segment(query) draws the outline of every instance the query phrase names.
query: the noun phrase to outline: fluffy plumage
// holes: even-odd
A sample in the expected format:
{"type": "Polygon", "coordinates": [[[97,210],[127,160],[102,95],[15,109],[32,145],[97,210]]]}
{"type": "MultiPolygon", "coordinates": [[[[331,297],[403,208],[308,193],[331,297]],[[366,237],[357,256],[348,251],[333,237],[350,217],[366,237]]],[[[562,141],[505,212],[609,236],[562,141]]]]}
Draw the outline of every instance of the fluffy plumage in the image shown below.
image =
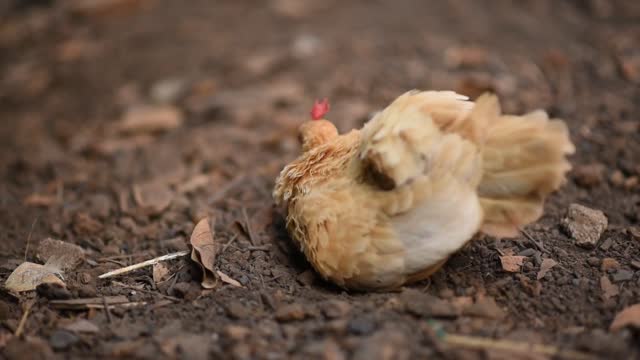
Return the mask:
{"type": "Polygon", "coordinates": [[[514,236],[521,226],[536,220],[541,215],[545,197],[561,185],[570,166],[565,156],[573,151],[566,126],[559,120],[550,120],[542,110],[522,116],[501,116],[497,98],[491,95],[483,95],[475,104],[462,95],[446,91],[412,91],[402,95],[359,130],[340,135],[326,119],[305,122],[300,129],[304,152],[299,158],[284,168],[276,182],[274,199],[287,208],[287,229],[316,270],[325,278],[347,288],[366,289],[390,289],[429,276],[479,231],[498,236],[514,236]]]}

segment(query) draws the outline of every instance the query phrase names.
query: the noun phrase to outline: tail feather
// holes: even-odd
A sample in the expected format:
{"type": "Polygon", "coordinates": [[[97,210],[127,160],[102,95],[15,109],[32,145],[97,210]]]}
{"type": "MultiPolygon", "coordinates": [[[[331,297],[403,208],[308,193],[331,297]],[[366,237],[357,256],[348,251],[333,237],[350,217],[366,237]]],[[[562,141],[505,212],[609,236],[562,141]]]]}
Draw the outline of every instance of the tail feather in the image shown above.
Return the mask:
{"type": "Polygon", "coordinates": [[[575,149],[569,138],[568,129],[562,120],[550,120],[545,112],[540,110],[521,116],[500,116],[488,126],[488,131],[483,150],[483,177],[478,190],[485,215],[482,231],[495,236],[506,237],[517,235],[519,228],[538,219],[542,214],[545,198],[564,183],[566,174],[571,167],[565,155],[573,153],[575,149]]]}

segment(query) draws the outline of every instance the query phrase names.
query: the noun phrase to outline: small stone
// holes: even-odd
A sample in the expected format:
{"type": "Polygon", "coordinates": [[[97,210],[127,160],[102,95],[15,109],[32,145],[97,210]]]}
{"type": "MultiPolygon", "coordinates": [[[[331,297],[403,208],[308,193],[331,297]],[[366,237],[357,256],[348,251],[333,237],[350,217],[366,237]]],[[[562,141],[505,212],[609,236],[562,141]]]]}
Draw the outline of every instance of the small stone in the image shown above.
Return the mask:
{"type": "Polygon", "coordinates": [[[322,305],[322,311],[325,316],[330,319],[333,319],[345,317],[351,310],[351,306],[348,302],[340,300],[329,300],[322,305]]]}
{"type": "Polygon", "coordinates": [[[612,184],[613,185],[617,187],[622,187],[624,184],[625,178],[623,173],[619,170],[616,170],[610,175],[609,179],[612,184]]]}
{"type": "Polygon", "coordinates": [[[243,360],[248,360],[252,359],[252,352],[251,347],[247,344],[240,343],[238,344],[237,344],[232,347],[230,352],[232,356],[231,357],[232,359],[243,360]]]}
{"type": "Polygon", "coordinates": [[[84,319],[79,319],[74,322],[66,325],[63,328],[68,331],[75,333],[97,333],[100,331],[99,327],[92,322],[88,320],[84,319]]]}
{"type": "Polygon", "coordinates": [[[36,255],[38,259],[45,263],[47,267],[59,269],[61,271],[69,271],[80,265],[85,260],[85,254],[83,249],[76,245],[66,242],[50,238],[46,238],[39,243],[36,255]]]}
{"type": "Polygon", "coordinates": [[[618,286],[613,284],[609,279],[607,275],[603,275],[600,279],[600,286],[603,293],[603,299],[606,301],[619,294],[619,288],[618,286]]]}
{"type": "Polygon", "coordinates": [[[632,260],[631,263],[630,263],[633,268],[637,270],[640,270],[640,261],[634,260],[632,260]]]}
{"type": "Polygon", "coordinates": [[[605,251],[609,250],[609,249],[612,245],[614,240],[612,239],[614,238],[608,238],[604,240],[600,247],[601,249],[605,251]]]}
{"type": "Polygon", "coordinates": [[[95,219],[87,213],[78,213],[74,218],[73,228],[78,235],[93,235],[98,233],[103,230],[103,224],[95,219]]]}
{"type": "Polygon", "coordinates": [[[567,215],[562,221],[562,227],[575,241],[577,245],[585,248],[594,249],[597,243],[608,224],[607,218],[602,211],[596,210],[577,204],[570,204],[567,215]]]}
{"type": "Polygon", "coordinates": [[[88,273],[84,272],[79,274],[78,278],[82,284],[88,284],[91,282],[92,278],[92,276],[88,273]]]}
{"type": "Polygon", "coordinates": [[[175,284],[173,288],[173,292],[174,292],[176,296],[183,298],[186,300],[195,300],[200,293],[200,287],[196,286],[189,282],[180,282],[175,284]]]}
{"type": "Polygon", "coordinates": [[[9,305],[5,302],[1,300],[0,301],[0,322],[5,320],[9,318],[10,314],[10,309],[9,305]]]}
{"type": "Polygon", "coordinates": [[[184,79],[176,78],[171,78],[167,79],[161,80],[152,85],[150,91],[150,95],[153,100],[158,103],[164,104],[165,103],[172,103],[178,100],[185,92],[186,86],[186,82],[184,79]]]}
{"type": "Polygon", "coordinates": [[[345,354],[335,340],[329,338],[323,341],[315,341],[309,344],[305,345],[302,351],[304,358],[311,359],[338,360],[344,360],[347,358],[345,354]]]}
{"type": "Polygon", "coordinates": [[[224,331],[227,336],[232,339],[238,341],[240,341],[244,339],[250,335],[251,331],[252,330],[244,326],[238,325],[229,325],[227,326],[226,326],[224,331]]]}
{"type": "Polygon", "coordinates": [[[612,277],[613,281],[613,282],[617,283],[620,282],[628,281],[632,279],[634,275],[634,272],[629,270],[619,269],[618,270],[612,277]]]}
{"type": "Polygon", "coordinates": [[[321,47],[321,40],[314,35],[308,34],[298,34],[295,38],[291,46],[291,50],[294,57],[301,59],[310,57],[316,54],[321,47]]]}
{"type": "MultiPolygon", "coordinates": [[[[381,330],[369,337],[363,340],[355,350],[352,359],[357,360],[389,360],[393,359],[406,360],[412,358],[410,350],[408,336],[398,329],[392,328],[381,330]]],[[[415,358],[423,358],[419,356],[415,358]]]]}
{"type": "Polygon", "coordinates": [[[636,176],[631,176],[625,180],[623,185],[626,190],[631,190],[635,189],[640,181],[638,177],[636,176]]]}
{"type": "Polygon", "coordinates": [[[296,303],[292,304],[289,304],[281,306],[276,310],[275,318],[280,321],[286,322],[289,321],[302,320],[306,317],[307,313],[302,305],[296,303]]]}
{"type": "Polygon", "coordinates": [[[70,347],[79,341],[79,338],[71,332],[64,330],[55,330],[51,335],[49,339],[49,343],[54,350],[64,350],[70,347]]]}
{"type": "Polygon", "coordinates": [[[182,126],[184,119],[181,110],[175,107],[168,105],[160,105],[156,106],[139,106],[131,108],[126,112],[121,120],[117,123],[117,127],[120,132],[131,134],[150,133],[165,132],[182,126]]]}
{"type": "Polygon", "coordinates": [[[631,239],[640,240],[640,227],[630,227],[625,231],[633,238],[631,239]]]}
{"type": "Polygon", "coordinates": [[[523,250],[516,255],[520,256],[529,257],[534,255],[536,252],[536,250],[532,248],[528,248],[523,250]]]}
{"type": "Polygon", "coordinates": [[[469,306],[464,310],[464,314],[467,315],[487,318],[494,319],[501,319],[505,317],[505,313],[497,304],[493,298],[489,297],[482,297],[476,301],[473,305],[469,306]]]}
{"type": "Polygon", "coordinates": [[[87,285],[83,285],[85,286],[82,286],[77,289],[78,293],[79,298],[89,298],[96,297],[97,295],[97,290],[95,286],[87,285]]]}
{"type": "Polygon", "coordinates": [[[27,359],[38,360],[55,359],[55,356],[49,344],[40,338],[34,337],[26,337],[25,339],[21,339],[18,337],[12,337],[1,350],[0,354],[0,358],[11,360],[18,360],[27,359]]]}
{"type": "Polygon", "coordinates": [[[371,333],[376,329],[376,325],[372,319],[362,316],[360,316],[350,320],[347,326],[347,331],[352,334],[357,335],[367,335],[371,333]]]}
{"type": "Polygon", "coordinates": [[[446,289],[442,289],[439,293],[440,298],[445,299],[450,299],[454,297],[455,296],[455,292],[452,290],[448,288],[444,288],[446,289]]]}
{"type": "Polygon", "coordinates": [[[245,306],[240,303],[236,302],[232,302],[234,303],[230,303],[227,307],[227,312],[229,316],[235,319],[243,319],[248,317],[249,315],[249,310],[245,306]]]}
{"type": "Polygon", "coordinates": [[[606,272],[607,270],[612,269],[617,269],[621,266],[620,265],[618,261],[612,258],[604,258],[602,261],[601,266],[601,270],[606,272]]]}
{"type": "Polygon", "coordinates": [[[577,337],[575,341],[577,347],[594,354],[599,354],[595,358],[618,359],[629,359],[635,356],[630,356],[628,343],[625,339],[617,334],[608,333],[601,329],[595,329],[588,332],[584,332],[577,337]]]}
{"type": "Polygon", "coordinates": [[[405,311],[417,316],[428,317],[451,318],[458,316],[458,313],[455,307],[449,302],[438,298],[432,295],[424,293],[414,289],[405,289],[401,295],[401,301],[404,305],[405,311]]]}
{"type": "Polygon", "coordinates": [[[314,271],[309,269],[299,274],[296,278],[297,281],[301,284],[307,286],[312,286],[316,280],[316,276],[314,271]]]}
{"type": "Polygon", "coordinates": [[[597,186],[601,184],[604,178],[604,173],[605,167],[601,164],[597,163],[595,164],[591,164],[579,166],[574,169],[574,174],[576,178],[576,182],[583,187],[589,188],[597,186]]]}
{"type": "Polygon", "coordinates": [[[70,299],[73,297],[71,293],[65,286],[55,283],[42,283],[36,287],[36,291],[39,296],[52,300],[63,300],[70,299]]]}
{"type": "Polygon", "coordinates": [[[93,215],[99,219],[103,219],[107,218],[110,214],[112,209],[112,201],[107,195],[103,194],[97,194],[90,197],[88,201],[88,205],[87,205],[90,210],[91,215],[93,215]]]}
{"type": "Polygon", "coordinates": [[[92,19],[115,17],[130,14],[141,9],[148,0],[83,0],[81,1],[75,1],[70,3],[70,10],[74,15],[83,16],[92,19]]]}

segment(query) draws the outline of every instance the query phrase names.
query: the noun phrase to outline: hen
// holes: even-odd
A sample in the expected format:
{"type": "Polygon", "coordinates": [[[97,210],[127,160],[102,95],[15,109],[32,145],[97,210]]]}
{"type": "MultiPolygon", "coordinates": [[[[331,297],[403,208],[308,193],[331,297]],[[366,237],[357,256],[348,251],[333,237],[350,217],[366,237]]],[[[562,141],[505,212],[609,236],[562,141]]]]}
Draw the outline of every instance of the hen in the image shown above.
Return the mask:
{"type": "Polygon", "coordinates": [[[344,288],[377,290],[392,289],[407,283],[427,278],[479,231],[498,237],[515,236],[521,227],[541,217],[545,197],[562,185],[570,165],[565,156],[574,151],[565,123],[560,120],[550,120],[545,112],[540,110],[521,116],[502,115],[496,96],[485,94],[474,103],[466,97],[450,91],[410,91],[400,96],[362,128],[340,135],[333,124],[322,118],[328,110],[328,102],[315,103],[311,119],[300,126],[303,154],[284,168],[277,179],[273,195],[276,203],[284,205],[287,211],[287,229],[315,269],[325,278],[344,288]]]}

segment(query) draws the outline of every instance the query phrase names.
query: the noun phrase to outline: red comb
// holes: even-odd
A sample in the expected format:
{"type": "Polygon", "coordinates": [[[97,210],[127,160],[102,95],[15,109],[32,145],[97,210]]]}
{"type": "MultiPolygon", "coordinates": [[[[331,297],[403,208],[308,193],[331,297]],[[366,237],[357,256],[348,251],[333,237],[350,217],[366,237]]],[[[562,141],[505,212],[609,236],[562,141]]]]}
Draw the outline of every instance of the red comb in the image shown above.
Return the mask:
{"type": "Polygon", "coordinates": [[[329,112],[330,106],[328,101],[325,97],[322,101],[316,100],[311,111],[311,116],[313,120],[317,120],[322,119],[325,114],[329,112]]]}

